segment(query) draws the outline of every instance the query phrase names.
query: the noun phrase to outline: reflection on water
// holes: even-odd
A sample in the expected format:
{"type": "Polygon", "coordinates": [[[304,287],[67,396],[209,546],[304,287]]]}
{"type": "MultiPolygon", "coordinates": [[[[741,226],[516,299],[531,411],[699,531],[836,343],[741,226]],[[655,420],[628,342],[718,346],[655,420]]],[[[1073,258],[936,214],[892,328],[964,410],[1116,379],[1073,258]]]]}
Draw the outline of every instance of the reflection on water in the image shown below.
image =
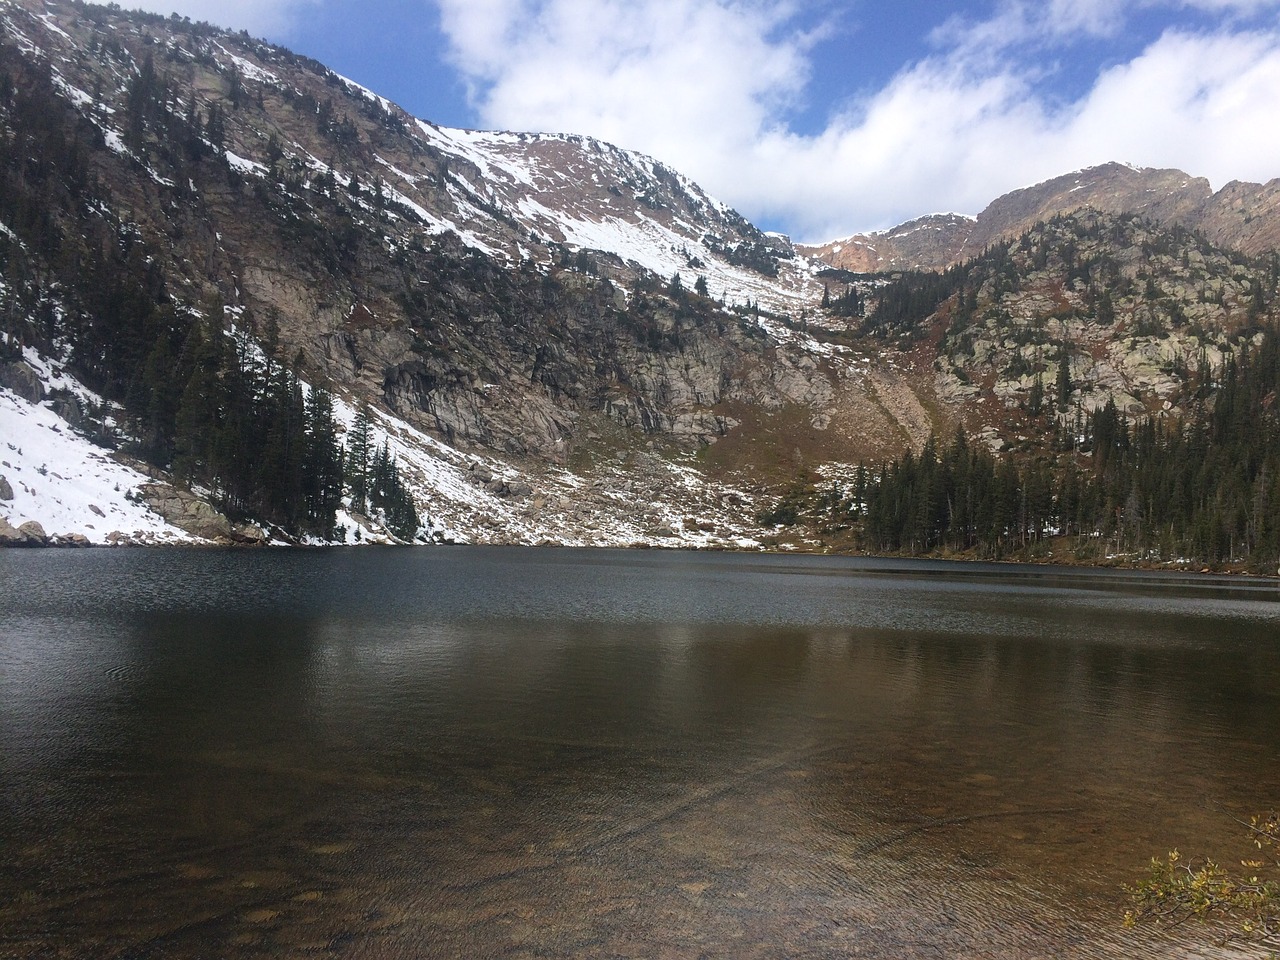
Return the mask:
{"type": "Polygon", "coordinates": [[[472,549],[308,552],[123,551],[0,553],[0,956],[639,956],[1099,957],[1227,955],[1195,930],[1167,940],[1120,930],[1118,889],[1148,857],[1173,846],[1236,856],[1238,817],[1280,797],[1277,588],[1272,583],[994,566],[721,555],[472,549]]]}

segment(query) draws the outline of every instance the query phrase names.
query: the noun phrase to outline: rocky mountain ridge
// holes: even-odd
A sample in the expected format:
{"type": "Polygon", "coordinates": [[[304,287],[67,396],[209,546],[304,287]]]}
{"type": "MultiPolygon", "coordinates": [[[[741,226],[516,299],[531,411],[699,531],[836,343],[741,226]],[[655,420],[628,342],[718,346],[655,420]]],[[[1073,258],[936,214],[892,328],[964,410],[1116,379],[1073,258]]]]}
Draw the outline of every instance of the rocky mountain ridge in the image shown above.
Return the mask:
{"type": "MultiPolygon", "coordinates": [[[[180,19],[123,13],[117,9],[37,0],[11,0],[2,16],[6,34],[27,54],[48,64],[54,82],[118,153],[138,155],[123,126],[129,77],[140,73],[148,56],[167,87],[168,107],[198,112],[221,105],[217,147],[234,169],[249,177],[274,179],[287,190],[364,187],[363,207],[375,201],[391,211],[391,226],[429,237],[452,231],[471,247],[512,265],[527,260],[547,264],[584,249],[614,257],[613,273],[639,266],[667,279],[679,271],[690,286],[700,273],[729,303],[765,298],[778,307],[812,298],[806,265],[787,270],[795,254],[787,240],[763,234],[733,210],[705,194],[699,186],[654,159],[585,137],[447,129],[414,117],[391,102],[311,60],[265,42],[180,19]]],[[[152,179],[164,187],[167,176],[154,169],[152,179]]]]}
{"type": "Polygon", "coordinates": [[[902,270],[940,270],[978,255],[992,244],[1018,237],[1041,221],[1088,208],[1107,214],[1136,213],[1161,223],[1197,230],[1219,246],[1257,255],[1280,246],[1280,178],[1261,185],[1234,181],[1214,192],[1208,180],[1170,169],[1138,168],[1116,162],[1069,173],[1007,194],[995,200],[975,218],[954,214],[929,215],[879,233],[860,235],[822,245],[797,247],[799,251],[845,271],[868,273],[902,270]]]}
{"type": "Polygon", "coordinates": [[[996,247],[970,264],[966,278],[925,324],[934,323],[938,396],[952,400],[993,402],[1033,417],[1053,407],[1061,424],[1085,416],[1112,402],[1125,416],[1180,415],[1197,379],[1210,378],[1246,345],[1260,344],[1262,327],[1274,318],[1280,263],[1256,264],[1208,243],[1200,235],[1126,214],[1107,214],[1086,210],[1041,222],[1007,247],[996,247]]]}

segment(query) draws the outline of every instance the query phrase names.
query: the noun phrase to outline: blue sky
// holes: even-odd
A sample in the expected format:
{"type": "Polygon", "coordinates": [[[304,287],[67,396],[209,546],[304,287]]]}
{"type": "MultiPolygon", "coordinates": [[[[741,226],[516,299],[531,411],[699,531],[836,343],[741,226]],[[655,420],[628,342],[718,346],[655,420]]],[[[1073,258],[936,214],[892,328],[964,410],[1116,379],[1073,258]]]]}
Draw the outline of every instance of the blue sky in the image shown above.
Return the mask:
{"type": "Polygon", "coordinates": [[[1081,167],[1114,160],[1145,166],[1178,167],[1219,187],[1231,179],[1267,181],[1280,174],[1280,0],[899,0],[223,0],[144,0],[150,8],[243,28],[319,60],[425,118],[444,125],[581,133],[644,151],[680,170],[760,225],[813,241],[889,226],[932,211],[977,212],[1000,193],[1081,167]]]}

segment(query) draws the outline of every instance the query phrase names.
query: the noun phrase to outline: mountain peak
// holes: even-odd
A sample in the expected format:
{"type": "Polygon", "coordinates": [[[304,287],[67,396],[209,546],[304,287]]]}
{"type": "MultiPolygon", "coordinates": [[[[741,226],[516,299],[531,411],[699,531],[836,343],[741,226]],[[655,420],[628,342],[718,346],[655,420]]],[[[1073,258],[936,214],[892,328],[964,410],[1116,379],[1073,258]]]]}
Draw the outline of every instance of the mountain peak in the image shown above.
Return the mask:
{"type": "Polygon", "coordinates": [[[1202,230],[1216,243],[1252,254],[1274,248],[1280,240],[1280,229],[1271,226],[1280,210],[1280,181],[1265,185],[1232,183],[1215,194],[1208,180],[1177,169],[1148,168],[1117,162],[1110,162],[1067,173],[1008,193],[992,201],[975,219],[938,215],[915,219],[894,228],[813,247],[800,246],[799,251],[842,269],[864,272],[903,269],[941,269],[977,255],[990,245],[1020,235],[1039,222],[1089,207],[1100,212],[1137,214],[1156,221],[1202,230]]]}

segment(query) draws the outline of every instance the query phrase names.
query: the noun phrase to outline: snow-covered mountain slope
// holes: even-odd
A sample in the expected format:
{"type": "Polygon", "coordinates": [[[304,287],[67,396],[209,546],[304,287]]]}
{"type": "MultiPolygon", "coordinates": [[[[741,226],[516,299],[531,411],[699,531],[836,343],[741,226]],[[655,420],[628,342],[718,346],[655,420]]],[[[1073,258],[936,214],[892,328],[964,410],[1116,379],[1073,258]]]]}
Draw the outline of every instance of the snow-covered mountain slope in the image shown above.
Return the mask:
{"type": "MultiPolygon", "coordinates": [[[[421,541],[461,543],[754,548],[759,546],[751,494],[706,480],[692,464],[650,454],[584,476],[562,468],[524,471],[499,458],[463,453],[424,434],[389,414],[375,412],[372,435],[375,446],[387,445],[422,514],[421,541]]],[[[38,524],[28,542],[69,545],[210,544],[247,541],[245,535],[232,535],[223,519],[200,497],[185,499],[184,515],[165,517],[160,512],[177,494],[141,464],[97,446],[56,412],[57,400],[32,402],[0,387],[0,546],[6,531],[38,524]]],[[[312,545],[396,543],[378,518],[354,514],[347,497],[335,540],[307,538],[312,545]]],[[[357,415],[354,404],[339,399],[334,410],[345,437],[357,415]]],[[[33,355],[31,369],[49,375],[53,365],[33,355]]],[[[60,372],[51,378],[66,388],[80,386],[60,372]]],[[[256,535],[252,541],[285,543],[279,536],[256,535]]]]}
{"type": "Polygon", "coordinates": [[[690,289],[702,275],[711,293],[731,305],[756,302],[773,311],[798,315],[822,295],[812,276],[820,266],[796,254],[787,238],[760,233],[729,207],[707,195],[698,185],[653,158],[586,137],[449,130],[418,120],[417,129],[427,142],[455,160],[450,170],[498,210],[511,216],[536,238],[561,244],[571,252],[590,250],[607,252],[667,279],[677,274],[690,289]]]}
{"type": "MultiPolygon", "coordinates": [[[[452,232],[477,249],[515,263],[528,259],[549,265],[581,250],[598,251],[618,260],[616,273],[629,274],[628,265],[641,267],[666,280],[678,273],[689,288],[703,275],[712,294],[731,304],[757,303],[770,311],[798,315],[822,296],[813,265],[784,238],[764,234],[692,182],[652,158],[586,137],[480,132],[443,128],[413,117],[389,101],[307,59],[242,35],[221,33],[173,19],[147,18],[69,2],[10,0],[0,14],[5,34],[28,54],[47,61],[55,82],[117,152],[150,167],[125,130],[128,90],[150,53],[192,77],[195,105],[177,88],[169,92],[184,110],[226,98],[218,133],[230,164],[244,176],[311,187],[318,181],[360,191],[367,208],[389,209],[401,238],[452,232]]],[[[173,184],[166,171],[149,170],[157,185],[173,184]]]]}
{"type": "Polygon", "coordinates": [[[0,492],[12,492],[11,499],[0,498],[0,521],[14,528],[35,522],[44,536],[63,543],[192,543],[207,542],[169,523],[148,508],[137,491],[153,479],[113,458],[107,451],[74,432],[70,425],[47,407],[25,401],[9,390],[0,391],[0,492]]]}
{"type": "Polygon", "coordinates": [[[0,8],[0,26],[34,85],[43,70],[66,117],[59,121],[88,170],[74,173],[72,191],[101,184],[100,196],[76,201],[55,228],[70,231],[73,243],[118,241],[121,251],[143,239],[177,311],[206,317],[217,300],[257,331],[272,323],[283,357],[301,358],[312,381],[351,388],[437,436],[495,449],[562,457],[582,416],[603,409],[628,425],[707,443],[732,425],[716,407],[741,395],[787,402],[770,384],[778,346],[785,367],[805,351],[834,361],[840,352],[809,333],[807,315],[823,295],[812,263],[795,257],[786,238],[765,235],[687,180],[650,158],[585,138],[468,132],[435,127],[316,63],[251,38],[180,20],[70,3],[16,0],[0,8]]]}
{"type": "MultiPolygon", "coordinates": [[[[693,462],[646,452],[596,470],[575,472],[558,466],[524,470],[501,458],[465,453],[420,432],[394,416],[376,412],[374,419],[375,442],[386,445],[395,457],[403,479],[427,510],[426,525],[433,538],[450,542],[544,544],[575,546],[641,546],[758,548],[760,532],[754,520],[753,495],[737,488],[706,480],[693,462]]],[[[349,430],[356,408],[339,399],[336,413],[349,430]]]]}

